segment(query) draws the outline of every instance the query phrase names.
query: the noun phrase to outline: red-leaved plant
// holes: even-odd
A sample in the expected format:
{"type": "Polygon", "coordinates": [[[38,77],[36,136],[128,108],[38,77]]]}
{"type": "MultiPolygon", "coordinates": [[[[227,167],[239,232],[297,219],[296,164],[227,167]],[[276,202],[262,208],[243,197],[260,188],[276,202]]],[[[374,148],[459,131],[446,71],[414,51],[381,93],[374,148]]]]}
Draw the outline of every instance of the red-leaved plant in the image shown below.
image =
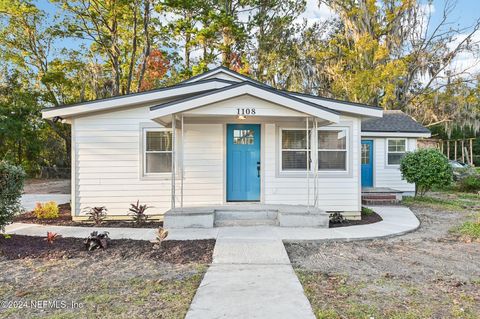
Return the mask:
{"type": "Polygon", "coordinates": [[[53,244],[57,239],[62,237],[62,236],[54,232],[47,232],[47,237],[45,239],[49,244],[53,244]]]}

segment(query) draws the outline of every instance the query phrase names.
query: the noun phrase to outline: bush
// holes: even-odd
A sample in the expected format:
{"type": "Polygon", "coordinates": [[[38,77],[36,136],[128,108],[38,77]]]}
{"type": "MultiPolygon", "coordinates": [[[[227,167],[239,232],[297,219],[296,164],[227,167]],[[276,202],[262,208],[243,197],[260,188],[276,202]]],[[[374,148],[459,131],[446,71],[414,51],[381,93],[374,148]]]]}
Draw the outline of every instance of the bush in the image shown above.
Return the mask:
{"type": "Polygon", "coordinates": [[[433,187],[447,187],[452,183],[453,177],[452,169],[447,158],[441,153],[437,149],[421,149],[407,153],[401,162],[400,169],[402,176],[407,182],[415,184],[415,196],[420,195],[422,196],[433,187]]]}
{"type": "Polygon", "coordinates": [[[58,218],[59,216],[59,209],[57,203],[54,201],[50,201],[43,204],[41,203],[36,203],[36,206],[33,212],[37,219],[51,219],[58,218]]]}
{"type": "Polygon", "coordinates": [[[145,204],[143,205],[139,204],[138,200],[136,204],[130,204],[131,206],[129,210],[130,211],[129,215],[131,215],[133,220],[136,225],[140,225],[144,224],[147,220],[149,216],[145,214],[145,211],[150,208],[150,207],[145,204]]]}
{"type": "Polygon", "coordinates": [[[480,191],[480,175],[471,175],[462,179],[457,182],[458,189],[463,192],[476,192],[480,191]]]}
{"type": "Polygon", "coordinates": [[[88,220],[95,222],[94,223],[94,224],[98,225],[102,224],[108,212],[107,208],[104,206],[100,207],[91,207],[93,208],[88,207],[84,210],[86,210],[86,215],[88,216],[88,220]]]}
{"type": "Polygon", "coordinates": [[[25,172],[21,167],[10,164],[4,161],[0,161],[0,231],[4,232],[4,227],[12,220],[15,214],[21,210],[20,200],[23,190],[25,176],[25,172]]]}

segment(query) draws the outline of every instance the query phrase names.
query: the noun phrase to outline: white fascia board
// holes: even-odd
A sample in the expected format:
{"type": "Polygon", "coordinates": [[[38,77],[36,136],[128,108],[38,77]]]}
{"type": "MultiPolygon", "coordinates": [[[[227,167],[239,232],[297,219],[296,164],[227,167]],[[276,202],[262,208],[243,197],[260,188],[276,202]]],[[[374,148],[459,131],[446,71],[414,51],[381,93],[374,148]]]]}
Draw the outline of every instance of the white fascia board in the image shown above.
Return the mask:
{"type": "Polygon", "coordinates": [[[409,132],[411,133],[403,132],[366,132],[362,131],[361,134],[362,137],[407,137],[426,138],[431,137],[431,133],[415,133],[409,132]]]}
{"type": "Polygon", "coordinates": [[[358,105],[352,105],[347,103],[343,103],[340,101],[324,100],[317,98],[313,97],[309,97],[301,94],[288,93],[298,98],[300,98],[319,105],[325,107],[341,112],[350,113],[364,116],[369,117],[383,117],[383,109],[379,108],[356,106],[358,105]]]}
{"type": "Polygon", "coordinates": [[[89,102],[76,106],[70,106],[42,110],[42,118],[46,119],[50,119],[57,116],[62,117],[70,117],[91,112],[95,112],[108,110],[116,108],[143,104],[169,98],[195,93],[200,93],[204,91],[218,89],[228,86],[233,84],[223,81],[212,80],[207,82],[198,83],[193,85],[179,86],[168,89],[156,91],[149,93],[145,93],[129,95],[103,100],[89,102]]]}
{"type": "Polygon", "coordinates": [[[210,78],[220,73],[226,74],[240,81],[252,81],[247,77],[242,76],[238,74],[227,69],[222,68],[218,68],[218,69],[208,72],[208,71],[191,79],[185,81],[182,83],[191,83],[199,81],[208,78],[210,78]]]}
{"type": "Polygon", "coordinates": [[[231,89],[223,90],[199,97],[196,97],[157,109],[150,111],[151,117],[154,118],[162,117],[170,114],[183,112],[192,109],[200,107],[239,96],[247,94],[291,109],[323,119],[333,123],[337,123],[341,120],[339,115],[304,103],[295,99],[291,99],[285,96],[279,95],[267,90],[262,89],[258,87],[249,85],[242,85],[231,89]]]}

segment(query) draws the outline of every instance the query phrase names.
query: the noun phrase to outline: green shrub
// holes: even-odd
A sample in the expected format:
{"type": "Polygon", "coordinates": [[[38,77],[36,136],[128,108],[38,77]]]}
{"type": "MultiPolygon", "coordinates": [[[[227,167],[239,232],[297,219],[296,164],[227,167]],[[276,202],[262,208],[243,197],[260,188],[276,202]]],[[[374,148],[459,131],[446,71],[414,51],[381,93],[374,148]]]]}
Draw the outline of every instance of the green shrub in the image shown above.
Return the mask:
{"type": "Polygon", "coordinates": [[[36,203],[36,206],[33,212],[35,215],[37,219],[51,219],[58,218],[59,216],[59,209],[57,204],[55,201],[51,201],[43,204],[41,203],[36,203]]]}
{"type": "Polygon", "coordinates": [[[480,191],[480,175],[471,175],[462,179],[457,182],[458,189],[463,192],[476,192],[480,191]]]}
{"type": "Polygon", "coordinates": [[[15,214],[21,210],[20,200],[23,190],[25,176],[25,172],[21,167],[9,164],[5,161],[0,161],[0,231],[4,231],[4,227],[12,220],[15,214]]]}
{"type": "Polygon", "coordinates": [[[371,209],[367,207],[362,206],[361,210],[361,214],[365,216],[368,216],[374,214],[374,211],[371,209]]]}
{"type": "Polygon", "coordinates": [[[453,179],[452,169],[447,158],[436,149],[420,149],[413,152],[407,153],[401,162],[400,169],[402,176],[407,182],[415,184],[415,196],[420,195],[422,196],[433,187],[445,187],[450,185],[453,179]]]}

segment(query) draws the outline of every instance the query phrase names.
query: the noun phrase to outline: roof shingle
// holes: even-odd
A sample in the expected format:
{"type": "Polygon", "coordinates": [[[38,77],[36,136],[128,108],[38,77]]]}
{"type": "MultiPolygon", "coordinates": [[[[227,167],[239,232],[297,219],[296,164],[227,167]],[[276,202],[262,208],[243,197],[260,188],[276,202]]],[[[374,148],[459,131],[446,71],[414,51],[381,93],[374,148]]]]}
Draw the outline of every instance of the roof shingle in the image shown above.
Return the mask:
{"type": "Polygon", "coordinates": [[[413,119],[413,118],[401,111],[395,110],[385,110],[382,118],[374,118],[363,120],[361,127],[363,132],[391,132],[414,133],[431,133],[428,129],[413,119]]]}

